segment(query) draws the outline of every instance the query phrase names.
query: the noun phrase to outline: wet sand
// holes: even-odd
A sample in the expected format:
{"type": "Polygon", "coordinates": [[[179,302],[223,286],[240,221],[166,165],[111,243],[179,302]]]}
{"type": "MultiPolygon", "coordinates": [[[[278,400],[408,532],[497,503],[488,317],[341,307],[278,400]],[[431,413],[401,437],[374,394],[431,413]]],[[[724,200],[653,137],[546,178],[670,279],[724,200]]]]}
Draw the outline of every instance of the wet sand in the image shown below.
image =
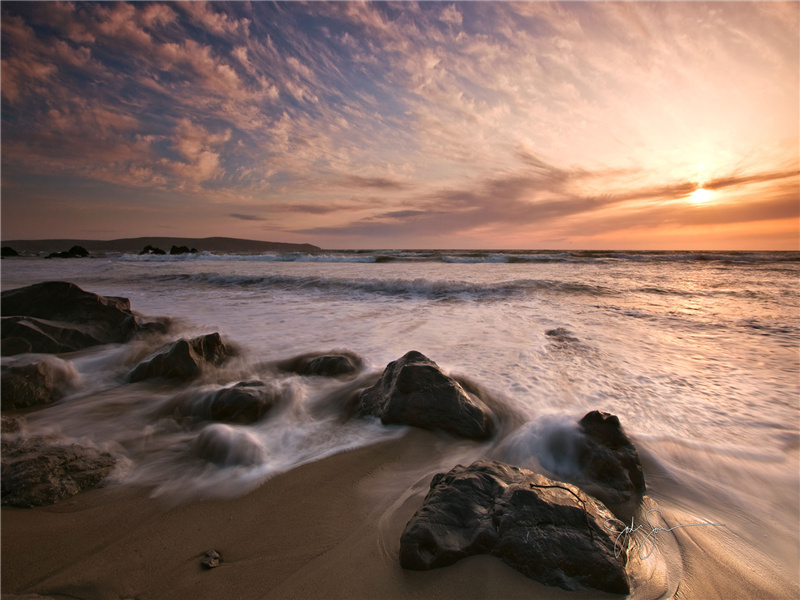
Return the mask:
{"type": "MultiPolygon", "coordinates": [[[[329,457],[274,477],[249,494],[235,499],[174,502],[162,497],[152,498],[149,489],[115,485],[85,492],[53,506],[28,509],[2,507],[2,598],[33,594],[55,598],[110,599],[404,598],[561,598],[574,600],[620,597],[589,590],[570,592],[533,582],[494,557],[475,556],[445,568],[424,572],[403,571],[398,564],[399,539],[404,526],[421,504],[437,463],[446,463],[451,442],[426,431],[411,430],[401,438],[329,457]],[[212,548],[222,553],[224,564],[212,571],[201,568],[201,557],[212,548]]],[[[800,591],[797,580],[740,540],[730,528],[692,527],[659,534],[656,552],[636,566],[633,598],[732,599],[736,598],[783,599],[797,596],[800,591]]],[[[693,521],[692,515],[663,501],[659,502],[668,526],[693,521]]],[[[656,477],[651,485],[656,496],[671,484],[656,477]]]]}

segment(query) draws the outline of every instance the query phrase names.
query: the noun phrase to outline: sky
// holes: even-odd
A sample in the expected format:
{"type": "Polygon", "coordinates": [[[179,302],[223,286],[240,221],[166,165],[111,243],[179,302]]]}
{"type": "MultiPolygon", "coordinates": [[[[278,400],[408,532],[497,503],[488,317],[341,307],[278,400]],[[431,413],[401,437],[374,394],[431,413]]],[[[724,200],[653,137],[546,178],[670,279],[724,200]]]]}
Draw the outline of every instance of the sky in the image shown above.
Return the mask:
{"type": "Polygon", "coordinates": [[[314,244],[326,248],[738,249],[800,250],[800,2],[447,2],[17,3],[3,1],[1,39],[2,240],[58,238],[109,239],[144,236],[229,237],[314,244]]]}

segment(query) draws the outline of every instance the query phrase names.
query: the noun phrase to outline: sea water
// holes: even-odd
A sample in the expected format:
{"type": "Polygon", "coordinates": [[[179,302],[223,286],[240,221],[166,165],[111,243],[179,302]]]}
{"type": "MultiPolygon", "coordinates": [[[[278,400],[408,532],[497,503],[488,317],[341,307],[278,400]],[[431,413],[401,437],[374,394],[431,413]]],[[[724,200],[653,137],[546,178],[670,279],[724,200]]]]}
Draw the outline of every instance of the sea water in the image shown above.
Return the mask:
{"type": "Polygon", "coordinates": [[[118,481],[154,484],[159,494],[235,495],[246,492],[275,474],[312,460],[404,434],[404,427],[384,427],[375,419],[343,420],[323,407],[347,382],[275,373],[263,366],[304,353],[345,349],[358,353],[373,374],[412,349],[424,353],[447,372],[470,379],[522,417],[502,440],[478,446],[471,456],[502,454],[510,463],[546,462],[546,438],[570,428],[591,409],[615,413],[656,476],[672,484],[699,517],[745,524],[742,536],[789,565],[797,565],[800,425],[800,253],[396,251],[355,251],[303,254],[139,256],[119,255],[71,260],[24,258],[2,261],[2,290],[50,280],[68,280],[93,293],[128,297],[135,313],[172,317],[177,324],[170,337],[142,345],[107,346],[62,357],[76,370],[79,384],[59,405],[29,416],[30,427],[83,440],[114,452],[119,459],[118,481]],[[186,430],[158,411],[180,392],[168,385],[123,384],[126,372],[166,341],[217,331],[239,355],[221,378],[193,383],[198,391],[243,380],[271,379],[290,400],[263,422],[248,426],[212,425],[186,430]],[[208,464],[191,453],[201,435],[226,439],[233,449],[228,463],[208,464]]]}

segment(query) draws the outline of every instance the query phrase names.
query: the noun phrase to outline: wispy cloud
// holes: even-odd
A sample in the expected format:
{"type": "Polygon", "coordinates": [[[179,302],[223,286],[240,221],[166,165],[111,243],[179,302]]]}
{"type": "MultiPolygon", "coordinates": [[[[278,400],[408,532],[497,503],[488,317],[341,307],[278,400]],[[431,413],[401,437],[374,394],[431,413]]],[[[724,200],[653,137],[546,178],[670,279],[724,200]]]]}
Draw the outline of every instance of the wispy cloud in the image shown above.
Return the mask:
{"type": "MultiPolygon", "coordinates": [[[[226,213],[233,233],[248,233],[258,214],[286,237],[319,236],[314,243],[341,243],[352,234],[374,247],[387,237],[409,245],[453,244],[459,235],[503,245],[504,231],[518,231],[521,240],[554,239],[551,231],[622,227],[638,215],[643,227],[686,222],[686,213],[723,223],[722,210],[678,210],[679,202],[700,185],[729,199],[732,214],[758,219],[760,200],[738,193],[751,185],[770,194],[798,176],[798,14],[795,3],[536,2],[374,3],[346,2],[286,3],[4,3],[2,7],[2,139],[3,189],[24,203],[21,181],[47,176],[56,181],[47,193],[51,199],[94,185],[103,187],[92,209],[120,217],[123,207],[104,198],[133,195],[177,213],[191,203],[197,228],[204,214],[209,232],[226,213]]],[[[28,225],[4,209],[3,234],[28,225]]],[[[133,234],[146,234],[147,221],[125,220],[133,234]]],[[[789,214],[776,206],[770,214],[789,214]]]]}
{"type": "Polygon", "coordinates": [[[229,216],[235,219],[246,221],[265,221],[265,219],[256,215],[246,214],[234,213],[230,213],[229,216]]]}

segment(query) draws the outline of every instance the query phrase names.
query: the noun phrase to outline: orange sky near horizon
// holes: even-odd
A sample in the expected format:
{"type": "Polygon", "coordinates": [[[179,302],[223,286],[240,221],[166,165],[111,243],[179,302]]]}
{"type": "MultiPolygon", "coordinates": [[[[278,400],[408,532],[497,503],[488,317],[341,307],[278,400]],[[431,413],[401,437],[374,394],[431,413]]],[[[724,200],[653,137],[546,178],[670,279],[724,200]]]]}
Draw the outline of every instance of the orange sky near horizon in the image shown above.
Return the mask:
{"type": "Polygon", "coordinates": [[[137,236],[232,237],[313,244],[327,248],[500,248],[800,250],[800,3],[796,2],[528,2],[406,3],[322,2],[308,3],[2,3],[2,239],[57,238],[112,239],[137,236]]]}

